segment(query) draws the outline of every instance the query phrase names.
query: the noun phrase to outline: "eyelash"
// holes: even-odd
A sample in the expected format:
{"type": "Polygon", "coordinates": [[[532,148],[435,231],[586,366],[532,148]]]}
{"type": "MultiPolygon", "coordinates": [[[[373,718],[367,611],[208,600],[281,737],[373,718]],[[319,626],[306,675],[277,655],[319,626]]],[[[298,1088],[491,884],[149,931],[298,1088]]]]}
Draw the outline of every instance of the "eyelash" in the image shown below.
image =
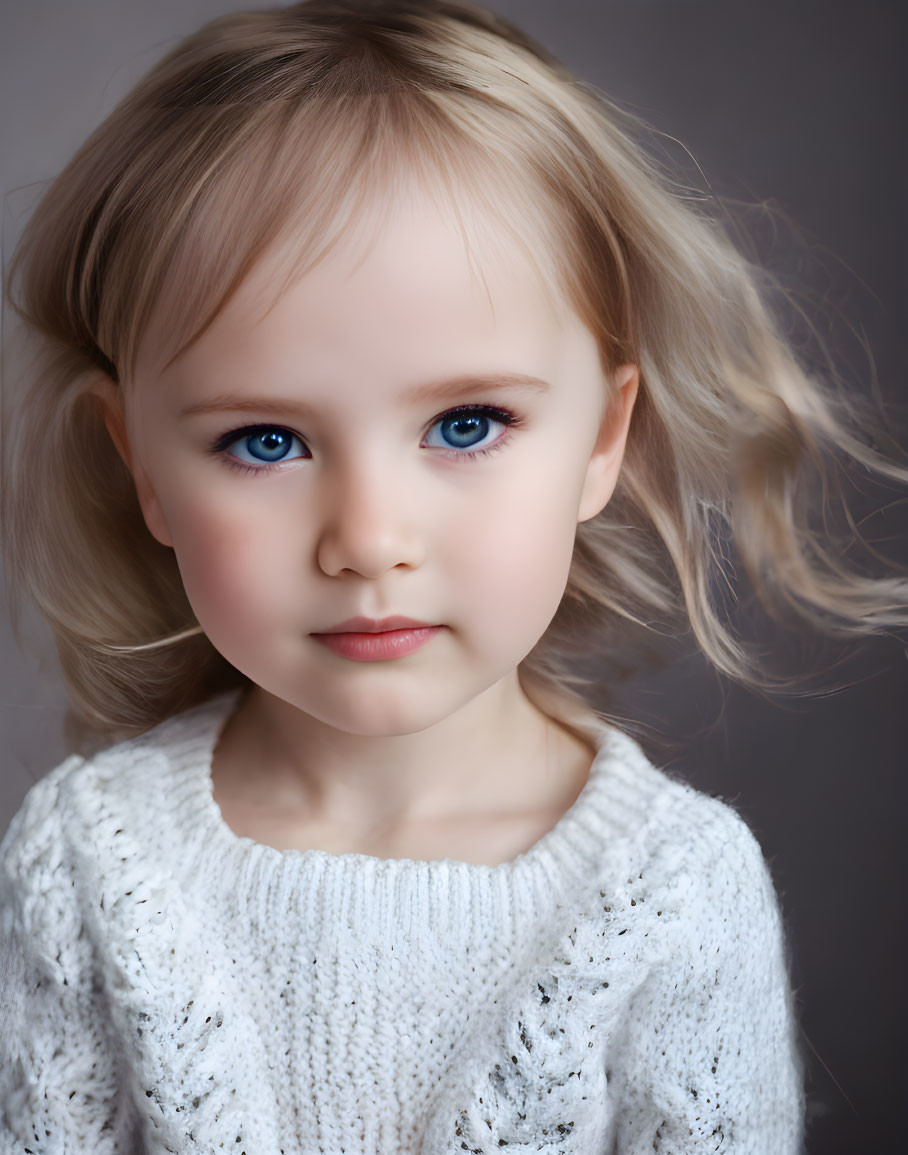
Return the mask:
{"type": "MultiPolygon", "coordinates": [[[[485,405],[460,406],[444,412],[434,419],[429,426],[429,431],[442,421],[452,417],[480,415],[489,417],[506,426],[505,432],[490,446],[475,450],[442,450],[445,456],[459,461],[476,459],[496,453],[511,440],[511,431],[522,426],[523,420],[511,411],[494,406],[485,405]]],[[[255,424],[230,431],[219,437],[211,447],[211,453],[222,457],[228,466],[246,474],[260,475],[278,470],[285,464],[284,460],[255,466],[231,457],[226,451],[235,442],[258,433],[277,431],[288,433],[302,442],[302,438],[285,427],[271,424],[255,424]]]]}

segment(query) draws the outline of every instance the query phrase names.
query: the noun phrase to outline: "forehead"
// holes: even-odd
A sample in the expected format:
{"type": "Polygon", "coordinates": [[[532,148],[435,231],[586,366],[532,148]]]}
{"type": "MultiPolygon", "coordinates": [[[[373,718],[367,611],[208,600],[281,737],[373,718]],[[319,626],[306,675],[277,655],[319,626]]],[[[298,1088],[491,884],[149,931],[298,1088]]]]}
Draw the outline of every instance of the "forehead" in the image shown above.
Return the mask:
{"type": "MultiPolygon", "coordinates": [[[[286,372],[280,360],[304,355],[307,369],[330,375],[338,358],[348,365],[360,356],[383,359],[398,373],[422,372],[433,353],[448,359],[460,348],[462,358],[494,356],[520,344],[530,357],[579,324],[554,286],[554,274],[546,270],[544,245],[533,250],[486,211],[470,201],[458,201],[456,208],[433,190],[413,183],[392,197],[374,199],[356,216],[329,253],[301,272],[291,236],[263,256],[207,330],[171,367],[180,378],[229,373],[253,358],[286,372]]],[[[153,338],[145,347],[154,350],[153,338]]]]}

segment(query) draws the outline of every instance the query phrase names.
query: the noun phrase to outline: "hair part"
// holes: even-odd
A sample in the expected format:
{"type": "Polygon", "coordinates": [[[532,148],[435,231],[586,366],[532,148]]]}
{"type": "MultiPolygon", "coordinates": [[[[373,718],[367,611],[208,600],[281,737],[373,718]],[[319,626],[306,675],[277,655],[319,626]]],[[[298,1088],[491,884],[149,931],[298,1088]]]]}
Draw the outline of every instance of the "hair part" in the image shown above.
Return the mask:
{"type": "Polygon", "coordinates": [[[638,142],[645,127],[570,72],[511,23],[472,4],[445,0],[309,0],[289,7],[223,16],[186,39],[156,65],[81,148],[42,198],[12,259],[7,295],[26,328],[32,352],[4,430],[4,549],[13,604],[27,590],[52,627],[74,710],[87,726],[112,739],[139,732],[226,686],[249,684],[202,636],[182,587],[174,553],[154,540],[144,523],[131,478],[107,434],[94,386],[101,378],[127,390],[152,331],[155,356],[169,364],[204,333],[266,253],[288,255],[275,298],[358,229],[367,242],[415,177],[458,217],[468,250],[486,251],[498,232],[520,245],[556,298],[568,304],[597,338],[604,370],[632,361],[640,368],[640,385],[617,489],[601,515],[579,525],[567,591],[552,624],[519,671],[529,693],[579,705],[584,684],[574,665],[662,630],[691,631],[708,660],[726,676],[757,689],[791,689],[793,683],[765,672],[727,619],[722,599],[733,588],[724,546],[733,543],[760,602],[776,617],[790,611],[828,632],[855,637],[905,625],[908,589],[904,576],[869,578],[848,567],[807,515],[834,490],[827,466],[835,457],[904,484],[908,472],[866,442],[879,434],[868,408],[803,368],[781,334],[767,276],[736,248],[706,202],[690,203],[638,142]]]}

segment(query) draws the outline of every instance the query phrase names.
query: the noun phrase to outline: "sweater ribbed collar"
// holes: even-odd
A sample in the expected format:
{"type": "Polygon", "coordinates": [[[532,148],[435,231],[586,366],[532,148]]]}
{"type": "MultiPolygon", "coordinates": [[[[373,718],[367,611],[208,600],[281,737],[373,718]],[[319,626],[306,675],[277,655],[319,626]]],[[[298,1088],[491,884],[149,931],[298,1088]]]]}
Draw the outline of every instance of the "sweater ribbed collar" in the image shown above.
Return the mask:
{"type": "Polygon", "coordinates": [[[219,736],[236,708],[242,690],[230,690],[162,723],[139,740],[153,756],[165,755],[155,772],[157,787],[165,791],[173,810],[172,845],[185,867],[187,878],[220,876],[241,889],[252,902],[262,892],[304,885],[311,892],[369,894],[372,910],[380,893],[393,906],[405,895],[436,895],[443,920],[469,914],[483,900],[537,914],[563,894],[588,888],[595,879],[613,873],[652,814],[656,797],[664,793],[669,778],[653,767],[634,740],[594,716],[583,726],[597,750],[587,781],[571,807],[532,847],[511,860],[494,866],[451,860],[383,859],[359,853],[337,854],[317,849],[283,851],[232,832],[213,797],[212,758],[219,736]]]}

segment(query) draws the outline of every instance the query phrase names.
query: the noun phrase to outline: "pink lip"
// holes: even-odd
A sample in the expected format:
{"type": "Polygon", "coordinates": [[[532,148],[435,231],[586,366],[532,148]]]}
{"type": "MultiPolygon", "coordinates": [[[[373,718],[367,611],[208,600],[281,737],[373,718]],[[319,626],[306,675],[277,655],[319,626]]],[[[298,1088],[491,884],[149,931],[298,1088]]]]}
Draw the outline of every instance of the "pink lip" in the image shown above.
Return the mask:
{"type": "Polygon", "coordinates": [[[337,654],[347,659],[361,662],[382,661],[401,658],[421,648],[442,630],[444,626],[422,626],[415,628],[408,628],[363,632],[336,631],[311,634],[314,639],[337,654]]]}
{"type": "Polygon", "coordinates": [[[312,635],[316,636],[345,633],[372,634],[404,629],[421,629],[430,628],[432,624],[401,616],[392,616],[381,620],[376,620],[363,617],[355,617],[312,635]]]}

